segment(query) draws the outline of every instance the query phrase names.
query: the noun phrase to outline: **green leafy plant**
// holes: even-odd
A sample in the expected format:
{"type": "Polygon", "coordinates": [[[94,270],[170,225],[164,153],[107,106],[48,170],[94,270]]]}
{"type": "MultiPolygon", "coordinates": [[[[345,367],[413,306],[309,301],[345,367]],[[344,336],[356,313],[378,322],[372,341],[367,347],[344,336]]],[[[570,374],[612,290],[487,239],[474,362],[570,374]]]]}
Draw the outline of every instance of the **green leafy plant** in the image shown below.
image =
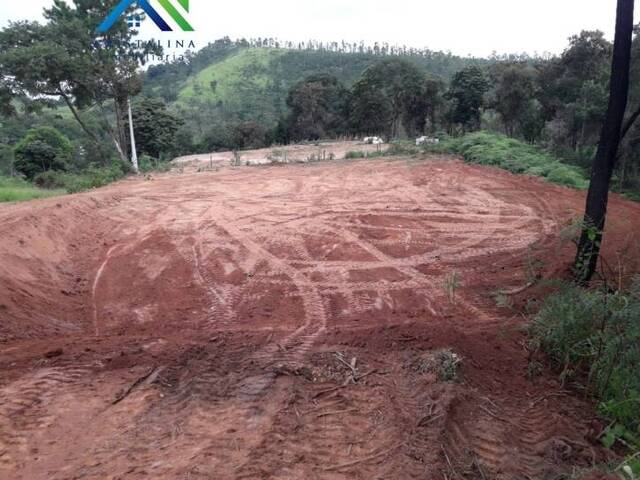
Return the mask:
{"type": "Polygon", "coordinates": [[[367,156],[366,152],[362,151],[347,151],[345,155],[345,159],[355,159],[366,158],[367,156]]]}
{"type": "Polygon", "coordinates": [[[461,357],[450,349],[440,349],[432,352],[428,352],[419,356],[413,363],[414,370],[420,373],[433,373],[441,381],[453,381],[457,379],[459,366],[462,362],[461,357]]]}
{"type": "Polygon", "coordinates": [[[436,153],[451,153],[461,155],[466,162],[499,167],[517,174],[523,174],[543,177],[550,182],[581,189],[587,188],[588,183],[585,173],[581,168],[564,164],[552,155],[531,145],[500,134],[482,131],[455,138],[445,139],[437,145],[429,145],[422,147],[426,151],[436,153]]]}
{"type": "Polygon", "coordinates": [[[72,145],[69,139],[54,128],[50,127],[39,127],[29,131],[16,146],[14,150],[15,160],[14,165],[15,169],[23,174],[30,179],[34,177],[39,173],[54,170],[64,171],[68,169],[68,164],[73,151],[72,145]]]}
{"type": "Polygon", "coordinates": [[[101,187],[118,180],[124,177],[125,172],[120,162],[115,162],[109,167],[91,167],[78,173],[74,173],[55,171],[48,171],[37,175],[34,179],[34,183],[41,188],[50,189],[61,189],[65,190],[69,193],[75,193],[101,187]]]}
{"type": "Polygon", "coordinates": [[[603,441],[608,447],[619,442],[633,449],[640,449],[640,321],[640,295],[640,277],[637,277],[630,291],[611,293],[607,290],[587,290],[568,284],[548,298],[529,329],[535,347],[547,353],[564,383],[570,382],[582,382],[587,390],[601,399],[599,411],[613,422],[605,433],[603,441]]]}

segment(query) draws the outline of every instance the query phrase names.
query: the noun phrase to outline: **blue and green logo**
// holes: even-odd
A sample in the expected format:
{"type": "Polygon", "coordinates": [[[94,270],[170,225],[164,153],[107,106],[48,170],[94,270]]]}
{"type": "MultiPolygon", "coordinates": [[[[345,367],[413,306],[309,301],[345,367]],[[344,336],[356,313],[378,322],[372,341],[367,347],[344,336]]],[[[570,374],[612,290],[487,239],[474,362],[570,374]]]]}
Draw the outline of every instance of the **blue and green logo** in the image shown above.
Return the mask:
{"type": "MultiPolygon", "coordinates": [[[[167,32],[174,31],[171,27],[156,10],[151,5],[148,0],[122,0],[110,13],[97,29],[97,33],[106,33],[125,12],[130,7],[135,3],[151,18],[162,31],[167,32]]],[[[167,13],[183,31],[187,32],[194,31],[194,29],[175,6],[173,5],[171,0],[157,0],[167,13]]],[[[127,18],[129,26],[140,26],[140,18],[137,16],[127,18]]],[[[181,7],[188,13],[190,0],[177,0],[181,7]]]]}

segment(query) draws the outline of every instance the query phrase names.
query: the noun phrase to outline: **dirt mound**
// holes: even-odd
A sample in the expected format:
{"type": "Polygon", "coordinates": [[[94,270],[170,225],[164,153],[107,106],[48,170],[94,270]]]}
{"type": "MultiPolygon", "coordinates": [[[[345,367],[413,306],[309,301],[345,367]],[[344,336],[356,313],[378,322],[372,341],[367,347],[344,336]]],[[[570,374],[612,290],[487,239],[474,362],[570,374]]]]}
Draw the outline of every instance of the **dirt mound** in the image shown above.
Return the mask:
{"type": "MultiPolygon", "coordinates": [[[[593,418],[591,405],[566,393],[551,375],[530,378],[519,318],[496,306],[495,293],[525,285],[530,275],[562,274],[571,260],[572,246],[560,241],[560,232],[582,208],[584,193],[448,159],[432,158],[320,163],[256,168],[223,168],[216,172],[162,174],[150,180],[129,180],[91,193],[6,207],[0,213],[0,433],[0,476],[17,479],[117,478],[438,478],[540,478],[599,460],[604,456],[595,439],[601,427],[593,418]],[[443,355],[455,363],[455,375],[438,375],[438,368],[415,368],[443,355]]],[[[640,256],[631,240],[640,220],[639,206],[614,196],[604,252],[631,274],[640,256]]],[[[534,289],[518,295],[517,302],[536,302],[534,289]]]]}

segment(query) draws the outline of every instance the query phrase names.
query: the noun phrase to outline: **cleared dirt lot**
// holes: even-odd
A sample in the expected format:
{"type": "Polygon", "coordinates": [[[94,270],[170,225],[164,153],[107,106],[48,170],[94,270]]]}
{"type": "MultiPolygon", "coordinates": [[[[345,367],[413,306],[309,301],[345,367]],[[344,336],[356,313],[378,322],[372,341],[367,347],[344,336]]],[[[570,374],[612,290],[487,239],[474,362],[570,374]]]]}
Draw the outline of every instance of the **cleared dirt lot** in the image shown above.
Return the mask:
{"type": "Polygon", "coordinates": [[[307,163],[315,161],[338,160],[344,158],[349,151],[370,153],[387,149],[388,145],[384,144],[379,145],[367,144],[357,141],[324,141],[305,144],[284,146],[237,152],[239,156],[230,151],[186,156],[175,159],[173,163],[184,170],[189,171],[211,169],[216,169],[233,165],[246,166],[266,165],[276,163],[307,163]]]}
{"type": "MultiPolygon", "coordinates": [[[[91,193],[3,207],[0,216],[0,478],[23,479],[137,478],[268,479],[536,478],[603,459],[595,438],[603,426],[594,419],[592,404],[566,393],[550,374],[530,378],[521,316],[496,307],[493,292],[522,286],[533,264],[541,276],[560,275],[571,259],[572,247],[559,241],[559,231],[582,209],[583,193],[449,159],[423,158],[232,168],[203,173],[169,173],[146,180],[129,180],[91,193]],[[444,382],[417,367],[425,355],[439,348],[452,348],[462,359],[458,382],[444,382]],[[443,286],[455,272],[460,284],[453,297],[443,286]]],[[[639,206],[614,197],[606,251],[631,271],[639,255],[632,242],[640,220],[639,206]]],[[[517,303],[536,301],[535,289],[514,298],[517,303]]]]}

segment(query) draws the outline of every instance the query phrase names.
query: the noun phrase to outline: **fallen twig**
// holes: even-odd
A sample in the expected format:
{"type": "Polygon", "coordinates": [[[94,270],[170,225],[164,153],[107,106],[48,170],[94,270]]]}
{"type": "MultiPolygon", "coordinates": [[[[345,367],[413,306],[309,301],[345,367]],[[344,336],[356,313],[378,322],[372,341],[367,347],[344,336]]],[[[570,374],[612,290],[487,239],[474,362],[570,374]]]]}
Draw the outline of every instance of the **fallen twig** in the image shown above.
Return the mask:
{"type": "Polygon", "coordinates": [[[636,452],[635,454],[627,458],[621,463],[616,467],[614,471],[617,471],[622,468],[626,465],[628,465],[631,461],[632,460],[640,456],[640,452],[636,452]]]}
{"type": "Polygon", "coordinates": [[[533,281],[531,281],[526,284],[520,287],[514,288],[515,289],[505,290],[499,291],[500,294],[508,296],[516,295],[525,291],[536,283],[533,281]]]}
{"type": "Polygon", "coordinates": [[[112,405],[115,405],[119,403],[131,394],[133,390],[149,379],[151,383],[158,376],[162,369],[161,367],[153,367],[144,375],[140,377],[134,382],[112,402],[112,405]]]}
{"type": "Polygon", "coordinates": [[[492,405],[495,409],[500,410],[502,409],[494,402],[489,398],[487,397],[479,397],[483,400],[484,400],[492,405]]]}
{"type": "Polygon", "coordinates": [[[485,412],[492,417],[498,420],[508,423],[507,420],[501,417],[495,413],[493,412],[488,408],[482,405],[481,404],[479,408],[485,412]]]}
{"type": "Polygon", "coordinates": [[[418,422],[417,426],[420,427],[424,427],[434,422],[438,419],[444,416],[444,412],[435,416],[431,417],[431,415],[428,415],[424,417],[418,422]],[[432,418],[427,418],[430,417],[432,418]]]}
{"type": "Polygon", "coordinates": [[[486,477],[481,465],[477,458],[474,458],[473,463],[474,466],[476,467],[480,474],[482,478],[482,480],[486,480],[486,477]]]}
{"type": "Polygon", "coordinates": [[[374,369],[370,371],[355,378],[354,379],[356,382],[364,378],[373,374],[385,375],[389,373],[387,372],[383,372],[376,370],[378,369],[374,369]]]}
{"type": "Polygon", "coordinates": [[[571,392],[558,392],[556,393],[552,393],[544,395],[535,400],[531,402],[530,407],[532,407],[543,401],[553,397],[571,396],[571,392]]]}
{"type": "Polygon", "coordinates": [[[405,443],[401,443],[390,448],[378,453],[349,462],[324,468],[324,471],[331,471],[338,470],[356,465],[364,462],[371,461],[389,454],[401,447],[405,443]]]}
{"type": "Polygon", "coordinates": [[[373,374],[377,374],[384,375],[389,372],[381,372],[376,369],[370,371],[355,378],[349,378],[341,385],[336,386],[319,392],[315,394],[312,398],[317,398],[325,394],[334,392],[341,389],[346,387],[350,384],[352,379],[355,383],[356,382],[364,378],[373,374]]]}
{"type": "Polygon", "coordinates": [[[308,415],[312,413],[319,412],[317,411],[321,410],[325,408],[332,407],[342,404],[344,400],[340,399],[339,400],[328,403],[328,404],[317,406],[316,407],[303,412],[301,413],[304,415],[308,415]]]}
{"type": "Polygon", "coordinates": [[[454,477],[457,476],[457,473],[455,469],[454,469],[449,457],[444,446],[444,445],[441,444],[441,448],[442,450],[448,465],[454,477]]]}
{"type": "Polygon", "coordinates": [[[348,379],[341,385],[340,385],[324,390],[321,391],[315,394],[312,398],[317,398],[325,394],[334,392],[343,388],[345,388],[349,384],[352,379],[348,379]]]}
{"type": "Polygon", "coordinates": [[[346,366],[351,370],[354,380],[356,379],[358,375],[357,370],[353,365],[347,362],[343,359],[341,354],[336,353],[334,355],[339,362],[346,366]]]}
{"type": "Polygon", "coordinates": [[[596,436],[596,440],[598,440],[615,424],[616,420],[613,420],[596,436]]]}
{"type": "Polygon", "coordinates": [[[350,409],[335,411],[331,411],[317,414],[315,418],[319,418],[332,415],[337,415],[347,413],[351,413],[356,412],[359,410],[354,408],[355,409],[350,409]]]}

